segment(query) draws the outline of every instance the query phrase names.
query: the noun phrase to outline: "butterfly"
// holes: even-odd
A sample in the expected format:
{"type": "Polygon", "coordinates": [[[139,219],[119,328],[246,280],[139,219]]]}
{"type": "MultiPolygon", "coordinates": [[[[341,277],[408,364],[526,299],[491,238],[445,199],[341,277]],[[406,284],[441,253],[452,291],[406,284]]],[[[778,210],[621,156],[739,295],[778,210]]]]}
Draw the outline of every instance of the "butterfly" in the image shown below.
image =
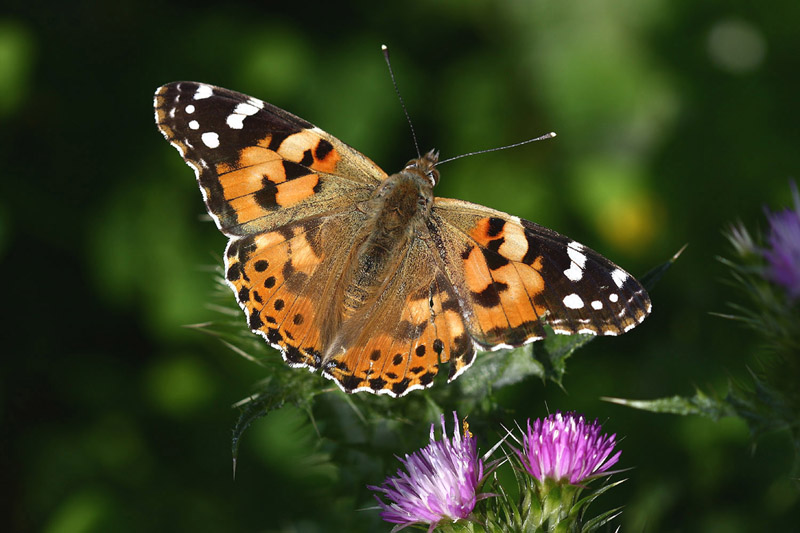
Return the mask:
{"type": "Polygon", "coordinates": [[[288,365],[319,371],[346,392],[366,391],[397,396],[432,385],[441,363],[449,362],[449,380],[455,379],[473,363],[477,352],[522,345],[545,337],[545,324],[558,334],[618,335],[636,327],[652,310],[648,294],[635,278],[596,252],[552,230],[508,214],[466,201],[434,197],[433,191],[439,179],[435,150],[409,161],[399,173],[389,175],[360,152],[301,118],[256,98],[201,82],[173,82],[157,89],[154,100],[157,127],[195,172],[209,214],[229,240],[224,256],[226,278],[247,318],[248,327],[280,351],[288,365]]]}

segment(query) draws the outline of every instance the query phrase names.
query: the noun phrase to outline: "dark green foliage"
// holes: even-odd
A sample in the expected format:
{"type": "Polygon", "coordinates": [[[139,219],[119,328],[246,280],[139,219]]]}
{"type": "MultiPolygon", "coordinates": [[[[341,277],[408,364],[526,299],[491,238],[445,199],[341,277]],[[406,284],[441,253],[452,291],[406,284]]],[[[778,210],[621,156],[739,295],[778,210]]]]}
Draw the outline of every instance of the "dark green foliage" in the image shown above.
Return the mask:
{"type": "Polygon", "coordinates": [[[762,342],[755,353],[758,371],[749,370],[749,379],[731,380],[725,397],[708,395],[698,389],[693,397],[676,396],[652,400],[631,400],[609,399],[615,403],[653,412],[686,415],[701,415],[716,421],[725,416],[735,416],[745,421],[755,442],[769,432],[781,431],[790,433],[794,447],[794,473],[800,472],[800,351],[800,304],[788,297],[785,290],[770,280],[763,256],[764,244],[752,238],[748,230],[740,225],[731,229],[728,236],[736,256],[735,261],[720,257],[720,262],[730,270],[732,280],[729,284],[748,300],[744,303],[729,303],[735,314],[718,314],[736,324],[746,325],[762,342]]]}
{"type": "MultiPolygon", "coordinates": [[[[627,481],[591,505],[594,513],[625,506],[617,521],[625,531],[792,531],[800,520],[800,494],[792,479],[791,405],[761,388],[794,375],[763,349],[763,332],[781,324],[747,317],[755,304],[723,281],[731,270],[714,258],[731,255],[719,229],[740,218],[748,228],[764,227],[763,207],[789,206],[788,177],[798,176],[798,2],[462,2],[350,3],[332,2],[27,2],[10,0],[0,16],[0,245],[4,285],[0,395],[3,530],[60,532],[270,532],[387,531],[364,485],[379,482],[397,465],[394,458],[426,443],[428,426],[442,411],[463,410],[482,450],[497,440],[496,427],[557,410],[580,410],[623,438],[621,468],[632,468],[627,481]],[[225,242],[207,216],[192,172],[155,129],[152,93],[161,84],[180,79],[202,80],[257,96],[310,120],[363,152],[391,173],[416,154],[380,53],[380,43],[389,44],[398,81],[424,151],[435,146],[446,157],[556,132],[556,139],[443,164],[436,195],[478,202],[548,226],[599,251],[630,272],[642,272],[688,242],[687,251],[652,292],[653,315],[624,337],[595,339],[574,356],[554,345],[484,355],[456,382],[395,400],[370,395],[344,396],[329,382],[304,370],[289,369],[260,339],[242,331],[244,319],[226,286],[221,301],[210,295],[225,242]],[[724,403],[752,420],[659,415],[598,401],[600,397],[647,399],[725,390],[729,382],[738,384],[724,403]],[[221,338],[259,361],[249,362],[209,336],[181,326],[211,321],[232,324],[221,338]],[[236,480],[231,477],[231,429],[240,415],[239,434],[265,408],[284,406],[253,422],[238,441],[236,480]],[[746,318],[735,323],[709,314],[720,311],[746,318]],[[225,316],[208,309],[209,302],[224,302],[225,316]],[[761,435],[752,447],[751,427],[761,435]]],[[[724,415],[709,392],[686,407],[724,415]]]]}

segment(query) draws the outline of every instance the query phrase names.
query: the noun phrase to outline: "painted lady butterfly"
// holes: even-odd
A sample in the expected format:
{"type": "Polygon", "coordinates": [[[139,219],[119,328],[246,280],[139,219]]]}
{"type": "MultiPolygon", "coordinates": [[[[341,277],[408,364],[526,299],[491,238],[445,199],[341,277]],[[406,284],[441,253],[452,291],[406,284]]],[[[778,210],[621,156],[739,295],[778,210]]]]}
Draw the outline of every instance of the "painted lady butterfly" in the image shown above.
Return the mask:
{"type": "Polygon", "coordinates": [[[320,371],[347,392],[367,391],[398,396],[432,384],[440,362],[450,362],[449,379],[453,380],[473,363],[476,351],[522,345],[543,338],[545,323],[561,334],[619,335],[637,326],[649,313],[652,305],[644,288],[632,276],[596,252],[549,229],[511,215],[460,200],[435,198],[432,191],[439,178],[435,150],[410,161],[399,173],[389,175],[358,151],[304,120],[263,101],[225,89],[194,82],[177,82],[160,87],[154,96],[155,118],[161,132],[195,171],[208,211],[221,231],[230,238],[225,254],[225,276],[247,318],[249,327],[279,349],[288,365],[320,371]]]}

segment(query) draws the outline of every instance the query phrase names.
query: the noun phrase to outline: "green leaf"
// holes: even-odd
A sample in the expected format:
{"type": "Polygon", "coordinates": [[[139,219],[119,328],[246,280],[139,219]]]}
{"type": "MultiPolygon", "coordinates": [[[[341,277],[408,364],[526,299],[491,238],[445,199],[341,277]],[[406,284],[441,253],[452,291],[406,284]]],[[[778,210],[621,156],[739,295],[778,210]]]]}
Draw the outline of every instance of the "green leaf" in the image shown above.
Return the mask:
{"type": "Polygon", "coordinates": [[[561,386],[563,377],[566,372],[566,360],[578,349],[584,346],[596,338],[594,335],[572,335],[568,336],[555,334],[548,327],[549,334],[538,345],[534,343],[533,353],[534,357],[542,366],[544,370],[544,376],[548,379],[561,386]]]}
{"type": "Polygon", "coordinates": [[[746,421],[754,438],[769,431],[790,430],[795,437],[795,450],[800,451],[797,445],[797,436],[800,432],[800,417],[791,398],[780,390],[773,387],[753,372],[751,372],[753,383],[752,387],[741,385],[731,384],[725,400],[736,413],[740,417],[746,421]]]}
{"type": "Polygon", "coordinates": [[[677,260],[686,248],[687,248],[688,244],[686,244],[678,250],[668,261],[652,269],[639,278],[639,280],[648,291],[651,291],[669,269],[677,260]]]}
{"type": "Polygon", "coordinates": [[[580,531],[588,533],[597,531],[602,527],[606,525],[611,521],[621,515],[622,511],[622,507],[617,507],[601,514],[585,522],[580,531]]]}
{"type": "Polygon", "coordinates": [[[709,397],[698,389],[693,397],[675,396],[652,400],[635,400],[605,397],[601,399],[614,403],[642,410],[659,413],[667,413],[683,415],[701,415],[716,420],[726,416],[735,416],[736,412],[726,401],[709,397]]]}

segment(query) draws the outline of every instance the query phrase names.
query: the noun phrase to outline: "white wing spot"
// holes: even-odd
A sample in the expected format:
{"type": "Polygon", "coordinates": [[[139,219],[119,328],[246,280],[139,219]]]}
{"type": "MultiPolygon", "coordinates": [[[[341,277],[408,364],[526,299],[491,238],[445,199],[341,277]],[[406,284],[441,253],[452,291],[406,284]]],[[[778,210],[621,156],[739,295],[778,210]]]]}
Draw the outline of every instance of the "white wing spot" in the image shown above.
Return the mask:
{"type": "Polygon", "coordinates": [[[595,300],[591,302],[591,307],[596,310],[598,310],[602,309],[603,305],[601,301],[597,300],[595,300]]]}
{"type": "Polygon", "coordinates": [[[580,251],[584,248],[582,245],[572,240],[567,247],[567,253],[571,260],[572,261],[569,268],[564,271],[564,275],[573,282],[581,281],[583,275],[583,271],[586,261],[586,256],[580,251]]]}
{"type": "Polygon", "coordinates": [[[573,309],[579,309],[583,308],[584,304],[583,300],[576,294],[572,293],[564,298],[563,302],[566,307],[573,309]]]}
{"type": "Polygon", "coordinates": [[[571,260],[578,264],[582,269],[585,265],[586,257],[582,252],[584,247],[579,243],[573,241],[568,244],[567,252],[571,260]]]}
{"type": "Polygon", "coordinates": [[[574,261],[568,269],[564,271],[564,275],[570,280],[574,282],[580,281],[583,275],[583,271],[574,261]]]}
{"type": "Polygon", "coordinates": [[[202,134],[201,138],[204,144],[209,148],[216,148],[220,145],[219,138],[218,134],[214,132],[207,132],[202,134]]]}
{"type": "Polygon", "coordinates": [[[199,85],[198,88],[193,97],[194,100],[199,100],[208,98],[213,95],[213,91],[211,87],[207,85],[199,85]]]}
{"type": "Polygon", "coordinates": [[[189,125],[190,129],[194,130],[198,130],[199,129],[199,125],[198,121],[194,120],[193,120],[189,122],[189,125]]]}
{"type": "Polygon", "coordinates": [[[191,114],[194,113],[196,108],[195,107],[193,104],[190,104],[185,107],[185,111],[187,114],[191,114]]]}
{"type": "Polygon", "coordinates": [[[247,116],[251,116],[255,114],[259,111],[259,108],[249,103],[241,103],[237,105],[232,114],[227,117],[226,122],[231,129],[243,129],[243,121],[247,116]]]}
{"type": "Polygon", "coordinates": [[[264,107],[264,102],[260,100],[254,98],[250,98],[248,101],[249,104],[259,109],[263,109],[264,107]]]}
{"type": "Polygon", "coordinates": [[[615,303],[620,299],[616,293],[611,293],[608,298],[610,302],[615,303]]]}
{"type": "Polygon", "coordinates": [[[626,282],[630,275],[618,268],[611,272],[611,276],[618,288],[622,288],[623,284],[626,282]]]}
{"type": "Polygon", "coordinates": [[[236,106],[233,112],[236,114],[242,114],[240,115],[250,116],[256,114],[259,110],[259,108],[255,106],[250,103],[241,103],[236,106]]]}
{"type": "Polygon", "coordinates": [[[243,121],[246,115],[232,114],[227,117],[226,122],[228,126],[232,129],[239,129],[239,130],[243,129],[243,121]]]}

